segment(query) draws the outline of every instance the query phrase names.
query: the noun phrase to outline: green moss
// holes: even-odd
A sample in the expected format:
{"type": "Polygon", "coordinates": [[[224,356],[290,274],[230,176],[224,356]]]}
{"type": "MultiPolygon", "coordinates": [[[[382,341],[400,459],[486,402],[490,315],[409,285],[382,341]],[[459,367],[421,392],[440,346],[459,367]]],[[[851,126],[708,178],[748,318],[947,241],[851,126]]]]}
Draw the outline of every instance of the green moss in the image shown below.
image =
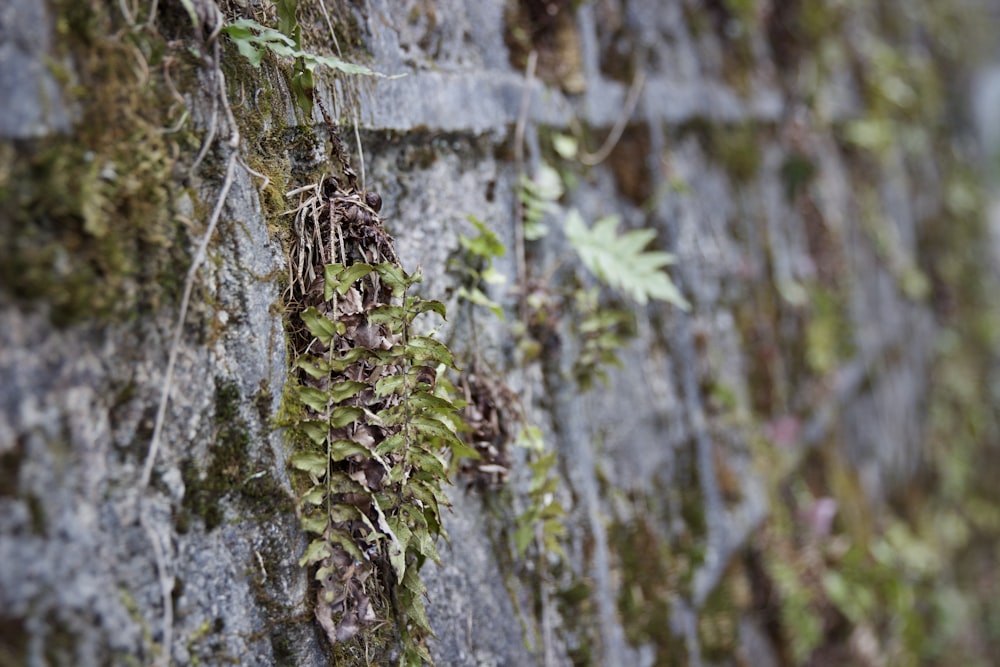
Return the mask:
{"type": "MultiPolygon", "coordinates": [[[[168,47],[158,34],[123,31],[114,13],[96,2],[65,2],[56,7],[57,55],[74,63],[70,72],[61,72],[67,105],[79,112],[70,134],[0,146],[0,233],[6,241],[0,247],[0,288],[26,305],[44,305],[59,326],[87,319],[128,318],[137,305],[155,308],[176,298],[184,255],[182,248],[183,229],[171,208],[178,190],[173,173],[176,156],[197,146],[196,139],[187,132],[164,133],[183,113],[168,92],[161,64],[168,47]]],[[[173,54],[172,73],[175,80],[185,80],[193,70],[193,60],[183,54],[173,54]]]]}
{"type": "Polygon", "coordinates": [[[208,464],[203,466],[195,459],[189,459],[182,464],[182,474],[186,488],[181,514],[177,518],[178,530],[182,532],[190,528],[193,516],[202,519],[207,530],[212,530],[222,523],[226,511],[222,500],[231,493],[238,494],[232,498],[246,514],[240,518],[272,516],[277,513],[293,511],[287,494],[271,473],[273,459],[267,447],[252,448],[249,426],[241,413],[242,397],[236,384],[216,378],[214,438],[209,450],[208,464]]]}
{"type": "Polygon", "coordinates": [[[732,657],[738,647],[739,639],[738,625],[740,616],[746,608],[749,595],[742,576],[738,568],[730,567],[725,576],[706,600],[699,613],[697,630],[703,658],[720,662],[732,657]]]}
{"type": "Polygon", "coordinates": [[[753,180],[759,172],[762,160],[760,143],[763,131],[759,124],[751,121],[734,124],[718,124],[703,118],[696,118],[683,125],[680,130],[681,136],[692,134],[697,137],[705,153],[726,171],[737,185],[745,184],[753,180]]]}
{"type": "Polygon", "coordinates": [[[817,286],[811,290],[809,300],[811,315],[806,324],[805,346],[806,360],[810,370],[817,374],[822,375],[834,371],[843,360],[853,357],[854,351],[851,324],[843,298],[833,290],[817,286]]]}

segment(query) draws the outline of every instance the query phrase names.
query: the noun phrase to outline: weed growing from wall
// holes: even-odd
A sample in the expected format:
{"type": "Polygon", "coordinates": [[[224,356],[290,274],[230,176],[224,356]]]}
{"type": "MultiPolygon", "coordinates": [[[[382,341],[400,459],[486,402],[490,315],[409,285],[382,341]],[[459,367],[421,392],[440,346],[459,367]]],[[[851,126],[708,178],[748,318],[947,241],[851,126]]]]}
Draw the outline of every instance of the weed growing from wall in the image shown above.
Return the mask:
{"type": "Polygon", "coordinates": [[[304,528],[313,538],[299,564],[312,570],[317,583],[314,613],[332,643],[346,642],[388,609],[395,618],[401,643],[401,664],[412,665],[432,661],[424,643],[431,632],[423,601],[425,589],[418,572],[427,559],[440,563],[434,539],[444,534],[440,509],[449,505],[444,491],[451,457],[476,458],[477,452],[459,440],[457,406],[437,378],[447,368],[456,369],[450,350],[432,336],[415,333],[415,320],[429,314],[445,315],[444,304],[411,295],[409,290],[421,277],[405,273],[378,216],[382,201],[375,192],[359,192],[351,169],[345,165],[345,182],[331,177],[299,191],[303,199],[294,211],[294,239],[290,257],[289,333],[293,373],[287,389],[286,421],[297,447],[290,464],[298,471],[299,507],[304,528]]]}

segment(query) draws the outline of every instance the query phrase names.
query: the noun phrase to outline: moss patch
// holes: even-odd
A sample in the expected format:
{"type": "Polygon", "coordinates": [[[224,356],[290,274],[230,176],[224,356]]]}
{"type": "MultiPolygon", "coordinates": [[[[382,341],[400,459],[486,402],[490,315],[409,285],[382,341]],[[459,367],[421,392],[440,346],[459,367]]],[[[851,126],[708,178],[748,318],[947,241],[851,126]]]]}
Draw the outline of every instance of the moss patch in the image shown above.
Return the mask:
{"type": "Polygon", "coordinates": [[[59,62],[73,62],[68,71],[53,63],[69,106],[80,111],[71,135],[0,145],[0,236],[0,288],[24,304],[47,304],[54,322],[63,325],[90,318],[120,318],[128,316],[139,303],[154,308],[172,300],[178,292],[178,276],[183,276],[183,228],[173,211],[173,202],[180,189],[174,178],[176,157],[197,149],[197,139],[185,130],[166,132],[185,112],[170,92],[165,73],[169,67],[176,82],[190,76],[196,63],[183,52],[175,52],[159,34],[127,30],[113,13],[94,1],[65,3],[57,8],[56,32],[59,62]]]}
{"type": "Polygon", "coordinates": [[[241,501],[240,508],[248,512],[246,517],[261,518],[283,512],[293,512],[287,493],[269,472],[274,465],[269,449],[252,447],[249,426],[241,414],[242,397],[235,383],[216,379],[215,402],[215,431],[207,465],[203,467],[193,457],[182,464],[182,474],[186,488],[181,514],[177,520],[179,532],[187,530],[193,517],[201,517],[207,530],[212,530],[220,525],[225,517],[224,498],[232,493],[239,494],[233,499],[241,501]]]}

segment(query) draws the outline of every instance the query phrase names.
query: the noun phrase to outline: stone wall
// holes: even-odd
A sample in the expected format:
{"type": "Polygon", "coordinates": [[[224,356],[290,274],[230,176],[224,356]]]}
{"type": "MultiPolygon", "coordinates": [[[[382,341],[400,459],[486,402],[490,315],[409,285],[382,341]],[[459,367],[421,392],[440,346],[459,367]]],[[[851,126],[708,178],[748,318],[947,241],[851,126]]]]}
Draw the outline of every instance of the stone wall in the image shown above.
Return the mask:
{"type": "MultiPolygon", "coordinates": [[[[670,665],[892,664],[896,658],[932,665],[942,654],[987,659],[993,637],[976,626],[950,630],[942,620],[981,609],[951,558],[969,558],[970,539],[940,542],[936,520],[975,495],[982,516],[959,521],[966,533],[986,531],[997,510],[973,468],[941,468],[941,460],[976,459],[993,423],[988,397],[976,393],[992,362],[992,324],[975,319],[988,300],[986,242],[963,118],[962,84],[980,20],[977,5],[943,8],[934,3],[664,2],[649,0],[538,3],[471,0],[368,0],[321,7],[304,0],[298,10],[306,49],[365,63],[388,78],[318,73],[317,100],[332,114],[366,188],[381,193],[383,222],[407,271],[423,266],[422,295],[446,302],[451,317],[438,331],[461,363],[520,396],[522,419],[540,427],[546,451],[557,452],[555,497],[566,510],[561,550],[514,549],[515,518],[529,503],[531,449],[512,446],[507,484],[484,487],[461,473],[450,488],[441,566],[424,565],[433,655],[439,665],[601,664],[670,665]],[[656,302],[640,306],[586,272],[562,229],[571,208],[590,224],[605,215],[621,215],[623,229],[654,229],[654,246],[677,256],[669,274],[691,309],[656,302]],[[600,288],[599,311],[625,315],[618,364],[586,391],[572,377],[586,341],[580,287],[600,288]],[[504,319],[461,299],[462,237],[475,236],[472,214],[509,249],[495,264],[507,282],[487,287],[504,319]],[[522,178],[535,176],[554,166],[567,191],[547,213],[548,236],[526,242],[520,267],[517,203],[522,178]],[[572,136],[584,152],[614,146],[596,166],[553,149],[558,136],[572,136]],[[951,450],[940,444],[955,413],[971,415],[951,450]],[[913,566],[912,550],[932,554],[913,566]]],[[[190,4],[206,27],[194,35],[182,2],[162,2],[153,28],[126,3],[16,1],[0,11],[0,229],[5,247],[0,255],[0,664],[380,664],[395,658],[391,622],[331,649],[313,617],[309,573],[297,565],[308,540],[300,530],[281,405],[288,368],[284,311],[292,191],[328,170],[328,140],[319,106],[307,123],[289,91],[291,62],[268,54],[255,70],[225,36],[209,37],[216,6],[208,0],[190,4]]],[[[226,2],[220,16],[277,25],[271,2],[226,2]]]]}

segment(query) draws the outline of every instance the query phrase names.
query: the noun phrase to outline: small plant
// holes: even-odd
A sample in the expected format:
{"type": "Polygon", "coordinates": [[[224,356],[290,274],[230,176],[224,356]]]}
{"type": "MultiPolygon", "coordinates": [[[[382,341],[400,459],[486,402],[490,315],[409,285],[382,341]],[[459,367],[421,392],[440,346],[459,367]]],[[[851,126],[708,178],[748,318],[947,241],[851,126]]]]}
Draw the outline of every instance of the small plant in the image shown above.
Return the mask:
{"type": "Polygon", "coordinates": [[[616,215],[608,216],[598,220],[589,229],[577,210],[572,208],[567,214],[564,220],[565,233],[585,266],[602,282],[627,295],[640,305],[644,305],[650,300],[662,300],[682,309],[688,309],[689,305],[663,269],[674,262],[674,256],[666,252],[644,250],[655,237],[654,230],[644,229],[619,232],[620,217],[616,215]]]}
{"type": "Polygon", "coordinates": [[[456,295],[472,304],[487,307],[498,319],[503,319],[503,309],[483,291],[481,284],[500,285],[506,280],[505,276],[497,271],[493,265],[494,260],[505,255],[506,249],[495,233],[476,217],[470,214],[467,218],[475,227],[480,234],[474,237],[459,236],[459,240],[467,255],[459,261],[452,262],[452,269],[465,278],[456,295]]]}
{"type": "Polygon", "coordinates": [[[276,4],[279,23],[278,29],[266,27],[252,19],[239,19],[227,24],[221,30],[233,41],[239,52],[255,68],[260,67],[265,54],[269,52],[278,57],[294,59],[293,70],[290,85],[299,107],[307,118],[312,117],[314,76],[318,68],[324,67],[352,75],[385,76],[363,65],[351,63],[332,55],[321,55],[303,50],[301,27],[296,18],[296,0],[279,0],[276,4]]]}
{"type": "Polygon", "coordinates": [[[457,406],[437,378],[442,370],[456,367],[450,350],[431,335],[418,335],[414,329],[417,318],[429,313],[445,316],[444,304],[409,294],[420,275],[409,275],[398,265],[391,237],[383,230],[378,216],[381,200],[375,192],[359,192],[346,164],[347,184],[331,179],[301,190],[309,194],[295,210],[295,239],[290,258],[289,322],[293,372],[287,391],[286,422],[298,444],[290,465],[299,472],[301,525],[314,536],[299,564],[313,569],[317,585],[315,615],[332,643],[348,641],[377,618],[377,609],[390,609],[396,620],[403,666],[432,662],[424,642],[432,633],[426,614],[420,568],[427,559],[440,563],[434,538],[444,535],[440,509],[448,503],[444,490],[451,457],[476,458],[478,453],[459,439],[457,406]]]}
{"type": "Polygon", "coordinates": [[[610,366],[621,366],[617,351],[625,345],[633,330],[634,320],[632,314],[622,309],[601,305],[599,301],[599,290],[595,288],[589,289],[579,288],[574,295],[577,313],[581,318],[578,329],[580,340],[580,351],[573,367],[574,378],[582,390],[587,391],[593,388],[596,380],[607,382],[606,368],[610,366]]]}
{"type": "Polygon", "coordinates": [[[532,542],[536,542],[540,555],[553,554],[563,558],[567,557],[561,542],[566,538],[566,528],[564,522],[566,512],[556,497],[559,478],[551,472],[557,461],[557,454],[554,449],[546,453],[540,429],[526,424],[522,430],[520,444],[535,453],[535,459],[529,465],[532,474],[527,498],[529,503],[526,508],[515,520],[514,542],[518,554],[524,556],[532,542]]]}

